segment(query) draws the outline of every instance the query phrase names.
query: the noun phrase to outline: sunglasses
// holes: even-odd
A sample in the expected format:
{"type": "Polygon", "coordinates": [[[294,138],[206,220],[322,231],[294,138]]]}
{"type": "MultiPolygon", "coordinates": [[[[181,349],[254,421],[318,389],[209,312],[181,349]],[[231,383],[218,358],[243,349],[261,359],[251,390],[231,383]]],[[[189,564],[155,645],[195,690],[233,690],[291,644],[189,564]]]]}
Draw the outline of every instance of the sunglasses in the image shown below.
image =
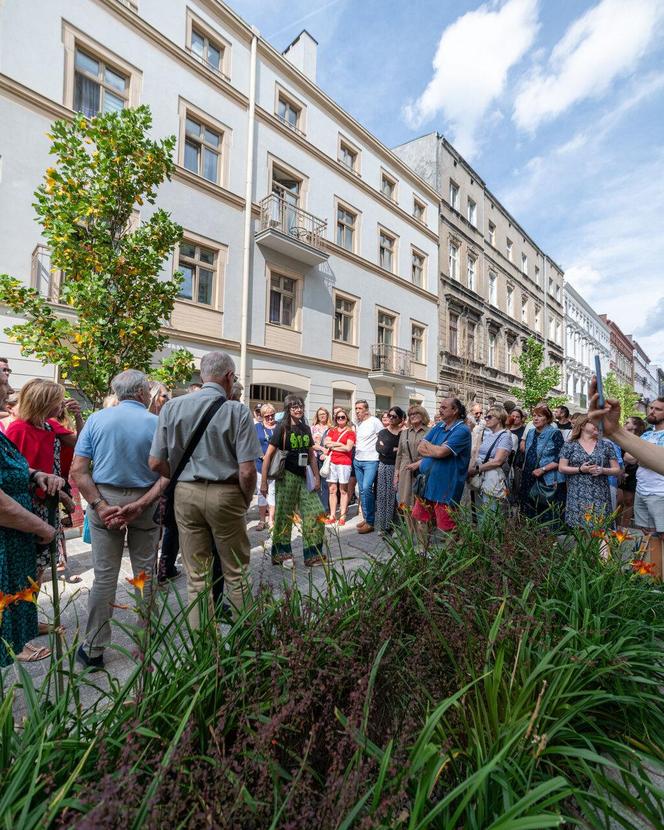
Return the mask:
{"type": "Polygon", "coordinates": [[[338,421],[343,420],[343,421],[347,420],[347,417],[345,416],[337,416],[336,419],[338,421]]]}
{"type": "Polygon", "coordinates": [[[274,420],[275,418],[275,414],[266,414],[264,417],[265,420],[274,420]]]}

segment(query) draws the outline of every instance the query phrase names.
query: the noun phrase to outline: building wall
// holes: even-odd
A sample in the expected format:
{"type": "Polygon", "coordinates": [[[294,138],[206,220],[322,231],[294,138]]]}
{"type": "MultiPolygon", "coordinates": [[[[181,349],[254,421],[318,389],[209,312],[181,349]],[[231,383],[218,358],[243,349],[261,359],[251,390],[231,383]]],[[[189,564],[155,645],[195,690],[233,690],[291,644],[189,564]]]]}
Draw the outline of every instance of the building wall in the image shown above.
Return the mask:
{"type": "Polygon", "coordinates": [[[560,366],[562,383],[563,346],[563,274],[561,269],[540,249],[492,194],[484,182],[443,137],[433,133],[395,148],[395,152],[441,194],[439,365],[440,394],[455,392],[470,400],[506,399],[514,397],[513,388],[520,386],[521,378],[516,360],[526,339],[532,335],[544,343],[546,362],[560,366]],[[475,327],[475,352],[470,354],[467,335],[469,326],[475,327]],[[474,263],[474,284],[470,285],[469,260],[474,263]]]}
{"type": "Polygon", "coordinates": [[[570,407],[583,409],[587,406],[589,382],[595,373],[595,355],[599,355],[603,374],[608,373],[610,360],[610,329],[576,290],[567,282],[564,287],[565,321],[566,340],[565,349],[565,389],[570,407]]]}
{"type": "Polygon", "coordinates": [[[630,339],[625,335],[617,324],[608,318],[606,314],[601,314],[600,317],[604,323],[608,325],[610,332],[610,370],[615,374],[618,381],[633,388],[634,384],[634,367],[633,348],[630,339]]]}
{"type": "MultiPolygon", "coordinates": [[[[0,225],[5,243],[0,248],[0,269],[30,283],[32,251],[41,240],[31,204],[32,195],[50,161],[47,131],[54,117],[72,117],[72,75],[67,73],[76,43],[131,76],[130,103],[151,105],[154,136],[177,135],[176,175],[159,189],[158,206],[168,209],[185,230],[185,238],[216,251],[216,282],[212,306],[180,299],[164,329],[169,333],[168,350],[182,345],[199,357],[208,349],[225,348],[238,360],[241,340],[241,283],[244,259],[245,175],[249,140],[254,142],[248,343],[247,398],[252,385],[306,393],[308,411],[331,404],[334,390],[375,402],[407,405],[410,400],[420,400],[432,410],[437,382],[438,270],[438,194],[267,43],[259,39],[255,130],[250,138],[248,127],[251,28],[222,3],[141,0],[135,13],[117,0],[77,4],[54,0],[37,16],[27,3],[6,3],[0,33],[0,118],[14,127],[3,144],[3,176],[0,186],[0,225]],[[252,239],[260,229],[260,202],[272,192],[271,169],[275,162],[295,171],[304,181],[299,206],[328,224],[323,249],[328,259],[315,267],[252,239]],[[372,349],[377,341],[377,312],[380,307],[397,315],[395,346],[410,353],[412,321],[425,328],[424,358],[402,375],[376,370],[372,349]],[[224,134],[220,180],[214,183],[184,168],[183,145],[185,111],[224,134]],[[267,322],[270,274],[288,275],[298,283],[296,324],[292,329],[267,322]],[[227,45],[223,77],[203,64],[187,50],[188,14],[209,37],[227,45]],[[356,300],[355,335],[352,345],[333,341],[335,295],[336,291],[356,300]],[[335,244],[337,202],[353,207],[358,213],[357,243],[351,253],[335,244]],[[274,115],[278,88],[301,105],[304,129],[295,131],[274,115]],[[378,227],[386,228],[398,240],[393,274],[379,266],[378,227]],[[358,171],[349,171],[337,160],[340,136],[358,149],[358,171]],[[426,258],[424,285],[416,287],[411,278],[411,245],[426,258]],[[397,182],[394,201],[380,192],[383,171],[397,182]],[[413,217],[413,198],[425,205],[424,222],[413,217]],[[30,30],[33,49],[25,50],[24,32],[30,30]]],[[[52,372],[20,357],[0,334],[0,354],[9,353],[18,382],[39,373],[52,376],[52,372]]],[[[179,266],[178,249],[164,267],[165,277],[179,266]]],[[[147,205],[140,213],[146,219],[152,209],[147,205]]]]}

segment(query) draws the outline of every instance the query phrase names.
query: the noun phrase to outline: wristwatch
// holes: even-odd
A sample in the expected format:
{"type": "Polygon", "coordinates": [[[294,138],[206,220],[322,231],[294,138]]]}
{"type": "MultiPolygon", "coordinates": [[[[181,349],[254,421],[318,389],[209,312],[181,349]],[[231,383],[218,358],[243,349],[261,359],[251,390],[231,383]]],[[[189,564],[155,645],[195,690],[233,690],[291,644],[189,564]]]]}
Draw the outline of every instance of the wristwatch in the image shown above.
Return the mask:
{"type": "Polygon", "coordinates": [[[89,505],[92,510],[96,510],[100,503],[106,500],[102,497],[100,497],[96,499],[89,505]]]}

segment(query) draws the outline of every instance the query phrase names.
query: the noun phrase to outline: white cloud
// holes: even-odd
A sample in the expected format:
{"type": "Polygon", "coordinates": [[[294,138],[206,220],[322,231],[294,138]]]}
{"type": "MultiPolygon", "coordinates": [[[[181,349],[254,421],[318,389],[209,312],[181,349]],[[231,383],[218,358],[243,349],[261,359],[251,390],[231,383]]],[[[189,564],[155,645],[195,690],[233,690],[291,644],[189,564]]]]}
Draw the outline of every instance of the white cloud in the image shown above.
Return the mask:
{"type": "Polygon", "coordinates": [[[656,38],[659,23],[664,15],[664,0],[602,0],[598,4],[572,23],[562,38],[555,46],[544,69],[537,69],[522,84],[515,100],[513,118],[518,127],[533,133],[542,122],[554,118],[581,100],[600,97],[608,91],[615,79],[630,72],[656,38]]]}
{"type": "Polygon", "coordinates": [[[491,105],[503,92],[509,70],[525,55],[533,43],[538,29],[537,12],[539,0],[508,0],[501,4],[491,2],[463,15],[443,31],[433,63],[434,73],[426,88],[416,100],[407,104],[403,110],[404,119],[413,128],[417,128],[440,114],[445,118],[452,142],[466,157],[472,157],[477,150],[477,132],[484,116],[491,105]]]}
{"type": "Polygon", "coordinates": [[[643,324],[637,328],[635,333],[641,337],[651,337],[660,334],[660,342],[661,340],[661,334],[664,333],[664,297],[661,297],[655,306],[650,309],[643,324]]]}
{"type": "Polygon", "coordinates": [[[565,280],[571,283],[576,290],[587,300],[592,296],[594,288],[602,281],[602,274],[593,266],[586,263],[579,263],[567,267],[565,271],[565,280]]]}

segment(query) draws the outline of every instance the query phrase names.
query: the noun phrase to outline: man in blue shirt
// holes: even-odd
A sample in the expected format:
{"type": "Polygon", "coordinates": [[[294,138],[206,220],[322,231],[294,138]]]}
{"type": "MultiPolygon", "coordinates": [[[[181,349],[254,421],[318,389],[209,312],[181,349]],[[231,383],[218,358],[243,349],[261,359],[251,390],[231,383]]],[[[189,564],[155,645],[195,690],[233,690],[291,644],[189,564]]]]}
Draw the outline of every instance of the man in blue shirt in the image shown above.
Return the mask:
{"type": "Polygon", "coordinates": [[[110,624],[126,536],[134,578],[143,572],[148,576],[143,591],[144,600],[149,603],[153,571],[161,528],[153,521],[154,505],[166,482],[148,467],[149,452],[158,421],[157,416],[148,412],[149,386],[147,377],[140,371],[127,370],[114,377],[111,386],[120,403],[91,415],[79,436],[71,469],[71,476],[88,504],[87,512],[91,534],[94,580],[89,597],[87,626],[84,643],[78,650],[77,659],[86,666],[94,669],[103,667],[103,650],[111,641],[110,624]]]}
{"type": "Polygon", "coordinates": [[[427,479],[423,498],[416,498],[412,516],[417,521],[428,524],[434,521],[439,530],[449,532],[457,526],[449,513],[449,506],[458,504],[462,495],[470,460],[471,446],[471,433],[465,422],[466,410],[463,404],[456,398],[444,398],[440,404],[441,421],[435,424],[418,446],[418,454],[424,457],[412,466],[421,474],[426,475],[427,479]]]}

